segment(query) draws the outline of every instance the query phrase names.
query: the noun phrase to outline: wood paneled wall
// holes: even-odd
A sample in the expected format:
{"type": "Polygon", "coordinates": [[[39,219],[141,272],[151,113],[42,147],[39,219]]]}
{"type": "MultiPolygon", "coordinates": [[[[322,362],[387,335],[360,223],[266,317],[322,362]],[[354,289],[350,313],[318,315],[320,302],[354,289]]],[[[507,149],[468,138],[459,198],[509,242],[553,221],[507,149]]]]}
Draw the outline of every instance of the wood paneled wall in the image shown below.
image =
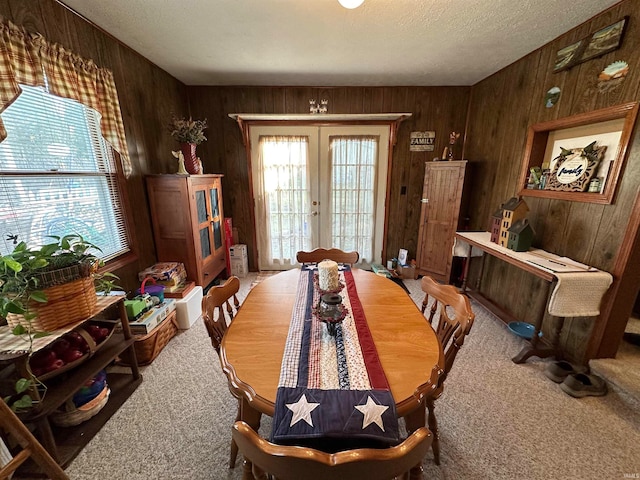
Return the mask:
{"type": "MultiPolygon", "coordinates": [[[[638,99],[640,84],[640,4],[633,0],[623,2],[472,87],[188,87],[54,0],[1,0],[0,15],[114,71],[134,173],[127,183],[135,229],[138,261],[119,271],[126,289],[135,287],[137,271],[156,261],[143,177],[147,173],[175,173],[177,165],[170,152],[178,146],[166,132],[166,124],[172,113],[209,119],[208,140],[198,150],[207,173],[223,173],[225,214],[232,217],[241,242],[255,248],[255,232],[251,220],[247,160],[238,125],[228,117],[229,113],[308,113],[309,99],[329,99],[329,113],[364,113],[411,112],[413,116],[401,124],[392,163],[387,251],[390,256],[405,247],[413,258],[416,254],[424,162],[441,155],[450,131],[466,131],[464,153],[470,164],[471,187],[468,213],[471,229],[486,229],[490,213],[518,190],[516,184],[524,151],[527,125],[638,99]],[[552,73],[557,50],[625,16],[631,16],[622,49],[559,73],[552,73]],[[621,58],[632,66],[629,74],[619,88],[600,94],[596,76],[606,65],[621,58]],[[410,131],[436,130],[436,151],[427,153],[408,152],[410,131]],[[555,85],[563,90],[559,101],[552,109],[544,106],[544,93],[555,85]]],[[[632,216],[640,181],[640,142],[633,141],[614,203],[605,205],[527,198],[536,232],[536,245],[608,271],[620,272],[611,294],[609,315],[623,313],[637,281],[620,260],[637,258],[637,240],[620,248],[626,231],[634,232],[632,216]]],[[[527,321],[532,321],[545,301],[546,285],[501,262],[488,260],[485,275],[486,294],[527,321]]],[[[594,319],[575,319],[566,323],[563,344],[577,358],[585,352],[594,319]]],[[[604,319],[605,326],[591,338],[610,335],[613,339],[597,356],[615,353],[621,332],[604,319]]],[[[548,318],[543,329],[550,331],[548,318]]]]}
{"type": "Polygon", "coordinates": [[[122,279],[122,286],[129,290],[137,286],[137,272],[155,262],[155,252],[143,176],[148,173],[166,173],[175,171],[176,163],[171,154],[172,149],[177,149],[177,145],[167,132],[166,125],[172,112],[181,115],[187,114],[187,105],[186,87],[164,71],[54,0],[1,0],[0,5],[0,15],[31,31],[41,33],[48,41],[57,43],[85,58],[93,59],[98,66],[108,68],[113,71],[123,118],[128,148],[133,165],[133,174],[126,184],[134,227],[138,260],[116,272],[122,279]]]}
{"type": "MultiPolygon", "coordinates": [[[[309,112],[309,99],[328,99],[329,114],[363,113],[412,113],[411,117],[401,123],[392,161],[389,218],[387,240],[387,256],[396,256],[400,248],[408,249],[410,258],[415,258],[417,242],[424,168],[424,162],[441,155],[451,131],[464,132],[470,87],[349,87],[323,88],[301,87],[190,87],[189,92],[189,103],[194,118],[207,118],[210,126],[207,132],[208,140],[197,148],[207,173],[224,173],[223,188],[225,215],[232,217],[234,227],[238,228],[240,242],[247,244],[249,249],[255,248],[255,234],[250,213],[253,207],[250,202],[247,158],[239,127],[227,114],[234,113],[255,113],[288,114],[309,112]],[[434,152],[409,152],[410,131],[436,130],[436,146],[434,152]]],[[[258,267],[251,260],[250,269],[254,270],[258,267]]],[[[461,155],[462,149],[460,144],[456,154],[461,155]]],[[[251,251],[248,259],[254,259],[251,251]]]]}
{"type": "MultiPolygon", "coordinates": [[[[476,168],[471,196],[471,228],[487,229],[489,215],[518,191],[517,183],[529,125],[640,99],[640,3],[629,0],[619,4],[474,86],[472,92],[466,148],[467,156],[476,168]],[[622,48],[559,73],[552,72],[558,50],[622,18],[629,14],[630,19],[622,48]],[[631,70],[625,80],[615,89],[602,93],[598,88],[598,74],[614,60],[627,60],[631,70]],[[544,94],[554,85],[562,89],[558,103],[552,108],[545,107],[544,94]]],[[[621,244],[635,203],[640,181],[640,142],[634,141],[631,147],[613,205],[602,205],[524,197],[531,210],[529,217],[536,232],[535,246],[566,256],[616,274],[621,244]]],[[[544,304],[546,289],[544,283],[502,262],[491,258],[484,270],[483,293],[524,320],[532,323],[544,304]]],[[[580,358],[586,353],[589,337],[595,323],[594,319],[577,318],[566,322],[563,334],[563,344],[573,357],[580,358]]],[[[618,328],[608,332],[611,337],[600,350],[598,356],[613,354],[622,335],[618,328]]],[[[634,279],[626,278],[623,285],[627,291],[634,288],[634,279]]],[[[546,335],[552,332],[551,319],[546,318],[544,328],[546,335]]],[[[632,141],[637,139],[640,129],[636,128],[632,141]]],[[[608,321],[600,317],[597,322],[608,321]]],[[[619,284],[624,279],[615,278],[619,284]]]]}

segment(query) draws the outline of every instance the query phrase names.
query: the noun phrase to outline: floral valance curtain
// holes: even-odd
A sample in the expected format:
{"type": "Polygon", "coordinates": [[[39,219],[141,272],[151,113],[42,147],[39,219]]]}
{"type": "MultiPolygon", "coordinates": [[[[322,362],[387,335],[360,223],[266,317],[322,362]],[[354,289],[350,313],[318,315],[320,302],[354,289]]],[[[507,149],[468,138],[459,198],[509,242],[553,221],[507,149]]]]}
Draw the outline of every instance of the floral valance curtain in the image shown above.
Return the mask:
{"type": "MultiPolygon", "coordinates": [[[[129,158],[120,108],[112,72],[107,69],[97,67],[93,61],[84,59],[66,50],[61,45],[48,43],[39,33],[31,33],[5,19],[0,18],[0,114],[21,94],[20,84],[45,87],[49,93],[62,97],[75,100],[97,111],[101,116],[101,131],[103,136],[120,155],[125,176],[128,177],[132,171],[131,163],[129,158]]],[[[7,134],[0,118],[0,142],[6,138],[7,134]]]]}

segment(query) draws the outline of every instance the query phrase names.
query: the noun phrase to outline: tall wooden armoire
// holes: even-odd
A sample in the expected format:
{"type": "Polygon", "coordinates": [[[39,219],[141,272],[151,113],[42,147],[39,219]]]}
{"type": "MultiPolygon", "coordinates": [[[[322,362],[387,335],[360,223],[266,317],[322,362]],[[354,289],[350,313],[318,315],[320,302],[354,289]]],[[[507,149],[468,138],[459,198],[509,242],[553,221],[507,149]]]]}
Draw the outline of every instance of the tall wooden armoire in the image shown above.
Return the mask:
{"type": "Polygon", "coordinates": [[[465,173],[467,160],[449,161],[426,162],[423,189],[419,234],[417,249],[417,273],[421,275],[428,275],[439,281],[449,283],[450,279],[452,263],[452,251],[455,233],[459,226],[460,212],[463,193],[465,173]]]}
{"type": "Polygon", "coordinates": [[[146,181],[158,261],[169,261],[184,263],[188,278],[204,288],[226,269],[226,252],[221,181],[222,175],[209,174],[197,175],[148,175],[146,181]]]}

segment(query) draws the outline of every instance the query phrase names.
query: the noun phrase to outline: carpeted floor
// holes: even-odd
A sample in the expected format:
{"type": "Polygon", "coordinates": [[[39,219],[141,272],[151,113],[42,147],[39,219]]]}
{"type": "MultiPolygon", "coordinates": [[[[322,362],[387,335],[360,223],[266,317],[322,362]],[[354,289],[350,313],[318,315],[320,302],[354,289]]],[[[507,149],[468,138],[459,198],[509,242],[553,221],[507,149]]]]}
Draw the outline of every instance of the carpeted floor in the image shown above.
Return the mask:
{"type": "MultiPolygon", "coordinates": [[[[619,479],[640,477],[640,416],[623,395],[613,391],[604,397],[577,399],[568,396],[542,374],[546,362],[533,360],[518,366],[509,360],[524,346],[524,341],[512,335],[502,322],[474,303],[476,322],[447,380],[444,393],[435,406],[441,433],[442,466],[434,466],[430,453],[424,461],[426,479],[476,480],[619,479]]],[[[193,327],[174,338],[151,366],[143,368],[144,380],[136,392],[92,440],[67,470],[72,480],[95,479],[140,480],[155,479],[224,480],[241,478],[241,468],[228,469],[230,427],[235,417],[237,404],[227,389],[227,383],[201,320],[197,320],[193,327]]],[[[419,281],[404,280],[414,300],[422,302],[419,281]]],[[[258,274],[253,273],[242,280],[241,297],[245,296],[258,274]]],[[[270,424],[269,419],[262,422],[261,433],[268,435],[270,424]]]]}

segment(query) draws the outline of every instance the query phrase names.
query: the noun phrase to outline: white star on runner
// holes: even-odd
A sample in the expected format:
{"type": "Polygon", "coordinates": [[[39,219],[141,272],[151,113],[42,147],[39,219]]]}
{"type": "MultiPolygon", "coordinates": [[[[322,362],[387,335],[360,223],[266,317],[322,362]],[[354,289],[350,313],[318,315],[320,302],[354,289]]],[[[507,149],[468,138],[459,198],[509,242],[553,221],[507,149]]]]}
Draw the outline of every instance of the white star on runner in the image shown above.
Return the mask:
{"type": "Polygon", "coordinates": [[[321,404],[317,403],[311,403],[307,401],[306,397],[307,396],[303,394],[299,401],[295,403],[287,404],[286,403],[286,407],[291,410],[293,414],[290,426],[291,427],[301,420],[303,420],[309,425],[313,427],[311,416],[311,412],[321,404]]]}
{"type": "Polygon", "coordinates": [[[384,433],[384,427],[383,422],[381,417],[384,412],[390,407],[376,404],[373,399],[369,396],[365,405],[356,405],[355,408],[361,412],[364,416],[362,429],[366,429],[365,428],[372,423],[377,424],[381,429],[384,433]]]}

